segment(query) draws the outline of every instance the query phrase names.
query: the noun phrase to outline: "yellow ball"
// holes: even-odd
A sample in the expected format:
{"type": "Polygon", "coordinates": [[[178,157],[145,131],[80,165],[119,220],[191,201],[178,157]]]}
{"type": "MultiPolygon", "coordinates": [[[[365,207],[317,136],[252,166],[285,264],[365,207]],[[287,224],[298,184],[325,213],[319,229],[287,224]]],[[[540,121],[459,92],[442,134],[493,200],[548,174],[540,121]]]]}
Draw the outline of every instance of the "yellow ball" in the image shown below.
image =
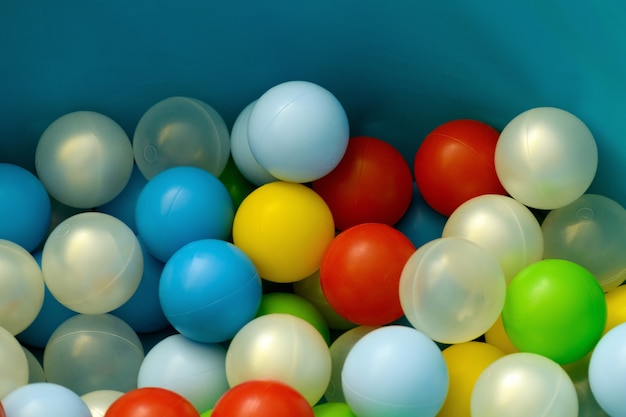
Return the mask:
{"type": "Polygon", "coordinates": [[[496,360],[506,355],[503,351],[492,345],[481,342],[472,341],[448,346],[442,353],[448,369],[449,377],[449,385],[448,394],[442,408],[437,416],[440,417],[470,417],[470,406],[472,391],[477,379],[484,370],[488,366],[496,360]]]}
{"type": "Polygon", "coordinates": [[[626,286],[620,286],[607,292],[605,296],[607,307],[607,319],[604,331],[604,334],[614,327],[622,323],[626,322],[626,286]]]}
{"type": "Polygon", "coordinates": [[[502,316],[499,316],[495,323],[492,326],[485,334],[485,341],[490,344],[498,348],[507,354],[511,353],[515,353],[519,351],[513,344],[508,336],[505,331],[502,320],[502,316]]]}
{"type": "Polygon", "coordinates": [[[233,243],[247,254],[255,264],[261,277],[269,281],[279,283],[287,283],[299,281],[314,273],[320,266],[323,255],[335,235],[334,221],[330,210],[324,200],[312,189],[302,184],[279,181],[266,184],[254,190],[244,199],[236,213],[233,224],[233,243]]]}

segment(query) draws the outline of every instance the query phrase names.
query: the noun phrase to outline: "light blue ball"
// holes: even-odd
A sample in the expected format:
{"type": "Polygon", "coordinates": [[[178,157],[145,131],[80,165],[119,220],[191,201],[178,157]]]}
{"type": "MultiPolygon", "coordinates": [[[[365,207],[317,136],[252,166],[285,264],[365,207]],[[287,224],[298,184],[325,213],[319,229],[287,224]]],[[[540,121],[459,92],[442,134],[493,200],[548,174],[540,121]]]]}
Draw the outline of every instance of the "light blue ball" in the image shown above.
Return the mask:
{"type": "Polygon", "coordinates": [[[31,417],[52,416],[77,417],[92,417],[91,412],[86,404],[79,395],[67,388],[58,384],[46,382],[37,382],[20,387],[11,392],[1,400],[7,416],[31,417]]]}
{"type": "Polygon", "coordinates": [[[0,163],[0,195],[1,199],[0,208],[0,239],[9,240],[21,246],[31,253],[43,240],[47,232],[51,217],[51,203],[49,195],[44,186],[36,176],[29,171],[19,166],[7,163],[0,163]]]}
{"type": "Polygon", "coordinates": [[[165,315],[173,327],[183,335],[198,342],[217,343],[229,340],[248,322],[254,318],[261,302],[262,290],[261,280],[254,264],[244,252],[229,242],[213,239],[206,239],[189,243],[174,253],[164,267],[159,286],[159,298],[165,315]]]}
{"type": "Polygon", "coordinates": [[[348,354],[344,363],[342,373],[342,386],[346,402],[358,417],[435,417],[443,405],[447,394],[449,381],[447,367],[440,349],[434,342],[422,333],[410,327],[391,325],[373,330],[357,341],[348,354]]]}
{"type": "Polygon", "coordinates": [[[589,365],[589,373],[588,377],[591,390],[597,402],[604,411],[611,416],[616,417],[626,416],[626,397],[624,394],[624,385],[626,385],[626,322],[611,329],[600,339],[592,353],[589,365]]]}
{"type": "Polygon", "coordinates": [[[234,205],[230,195],[222,182],[212,174],[200,168],[188,166],[182,166],[168,169],[159,173],[148,182],[141,191],[136,203],[135,216],[138,233],[150,253],[162,262],[166,262],[174,252],[188,243],[203,239],[228,239],[231,232],[234,215],[234,205]]]}

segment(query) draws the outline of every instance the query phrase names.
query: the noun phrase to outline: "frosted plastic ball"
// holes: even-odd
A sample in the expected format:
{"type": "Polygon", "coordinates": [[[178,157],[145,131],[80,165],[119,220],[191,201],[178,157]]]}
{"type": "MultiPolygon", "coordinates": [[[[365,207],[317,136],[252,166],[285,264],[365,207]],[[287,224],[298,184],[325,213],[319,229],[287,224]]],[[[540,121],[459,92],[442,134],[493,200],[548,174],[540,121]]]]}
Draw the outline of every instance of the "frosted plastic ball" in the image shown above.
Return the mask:
{"type": "Polygon", "coordinates": [[[12,391],[28,383],[29,381],[29,369],[27,357],[23,349],[17,339],[3,327],[0,327],[0,355],[0,400],[12,391]]]}
{"type": "Polygon", "coordinates": [[[605,292],[616,288],[626,280],[626,259],[623,255],[626,251],[626,210],[619,203],[605,196],[593,194],[586,194],[566,206],[553,210],[548,213],[541,226],[544,238],[544,258],[554,258],[565,259],[576,263],[586,268],[595,276],[605,292]]]}
{"type": "Polygon", "coordinates": [[[104,417],[107,410],[113,402],[123,395],[123,392],[112,390],[97,390],[85,394],[81,396],[82,400],[86,403],[90,410],[92,417],[104,417]]]}
{"type": "Polygon", "coordinates": [[[147,354],[139,369],[138,380],[138,387],[158,387],[165,388],[178,393],[190,401],[199,412],[213,408],[218,399],[229,389],[225,367],[226,349],[221,345],[195,342],[179,334],[175,334],[165,338],[156,344],[147,354]]]}
{"type": "Polygon", "coordinates": [[[563,368],[551,360],[541,355],[523,352],[510,354],[496,360],[483,371],[475,383],[471,398],[471,415],[485,417],[542,417],[546,416],[577,417],[579,409],[577,394],[574,384],[563,368]]]}
{"type": "Polygon", "coordinates": [[[329,383],[331,372],[331,359],[328,346],[318,330],[305,320],[289,314],[274,313],[258,317],[246,324],[233,338],[227,351],[226,360],[226,376],[231,387],[246,381],[262,379],[270,379],[285,383],[300,392],[307,400],[311,406],[317,403],[322,397],[329,383]]]}
{"type": "Polygon", "coordinates": [[[258,163],[253,154],[250,148],[248,136],[248,123],[252,109],[256,103],[255,100],[243,109],[234,122],[231,132],[231,155],[237,167],[246,179],[256,186],[260,186],[269,182],[278,180],[258,163]]]}
{"type": "Polygon", "coordinates": [[[148,179],[169,168],[180,166],[194,166],[205,170],[217,177],[224,170],[230,154],[230,138],[228,129],[222,117],[213,107],[196,98],[175,96],[167,98],[154,104],[142,116],[135,127],[132,146],[135,160],[142,174],[148,179]]]}
{"type": "Polygon", "coordinates": [[[23,248],[14,242],[0,239],[0,326],[9,331],[12,335],[16,335],[27,328],[36,319],[43,305],[45,289],[44,281],[39,265],[33,256],[23,248]]]}
{"type": "Polygon", "coordinates": [[[130,178],[133,166],[133,153],[131,143],[126,133],[114,120],[102,114],[89,111],[77,111],[60,117],[48,126],[38,141],[35,156],[35,165],[38,176],[50,195],[62,203],[72,207],[83,208],[92,208],[106,203],[114,198],[123,190],[130,178]]]}
{"type": "Polygon", "coordinates": [[[617,417],[626,416],[626,399],[623,392],[623,387],[626,382],[626,323],[622,323],[612,329],[603,336],[597,344],[591,355],[589,366],[589,382],[592,393],[600,406],[608,415],[617,417]]]}
{"type": "Polygon", "coordinates": [[[58,384],[47,382],[40,382],[26,385],[18,388],[2,399],[2,404],[7,416],[24,417],[58,416],[69,417],[92,417],[90,409],[80,396],[71,390],[58,384]]]}
{"type": "Polygon", "coordinates": [[[214,175],[197,167],[182,166],[167,169],[155,176],[144,186],[137,199],[135,216],[138,233],[150,253],[162,262],[166,262],[172,254],[186,244],[201,239],[226,239],[230,236],[234,215],[233,202],[224,184],[214,175]]]}
{"type": "Polygon", "coordinates": [[[544,251],[544,242],[540,224],[532,212],[525,206],[511,197],[492,194],[479,196],[466,201],[453,212],[445,223],[442,233],[442,237],[460,237],[473,241],[486,249],[496,257],[502,268],[507,281],[510,282],[516,274],[528,265],[542,259],[544,251]]]}
{"type": "Polygon", "coordinates": [[[342,384],[346,402],[358,417],[413,417],[417,416],[428,417],[435,417],[443,404],[448,390],[448,371],[440,349],[434,342],[418,330],[406,326],[390,325],[371,331],[357,342],[347,355],[342,372],[342,384]]]}
{"type": "Polygon", "coordinates": [[[108,389],[125,392],[136,387],[139,369],[144,357],[143,347],[137,334],[122,320],[110,314],[90,315],[79,314],[70,318],[60,325],[51,336],[43,354],[43,366],[47,381],[62,385],[81,395],[97,390],[108,389]]]}
{"type": "Polygon", "coordinates": [[[322,177],[334,169],[342,158],[347,148],[349,136],[349,125],[347,116],[341,104],[333,94],[319,85],[305,81],[289,81],[275,86],[266,91],[255,103],[248,120],[248,139],[250,148],[255,158],[261,166],[273,176],[281,180],[293,182],[306,183],[322,177]]]}
{"type": "Polygon", "coordinates": [[[434,240],[420,247],[408,260],[403,268],[400,280],[400,300],[405,316],[413,326],[437,342],[449,344],[470,341],[484,334],[498,318],[503,308],[506,291],[506,281],[501,268],[495,257],[485,249],[472,241],[461,238],[448,237],[434,240]]]}
{"type": "Polygon", "coordinates": [[[85,212],[70,217],[57,226],[44,245],[42,257],[42,270],[45,283],[52,294],[60,303],[77,312],[87,314],[98,314],[110,312],[125,303],[134,293],[139,285],[143,272],[143,256],[139,241],[128,226],[114,217],[103,213],[93,212],[85,212]]]}
{"type": "Polygon", "coordinates": [[[530,207],[547,210],[562,207],[574,201],[586,192],[595,176],[598,164],[598,152],[596,143],[592,133],[582,120],[573,114],[562,109],[551,107],[538,107],[526,111],[513,118],[502,131],[497,143],[495,153],[495,166],[497,175],[505,189],[513,198],[530,207]]]}

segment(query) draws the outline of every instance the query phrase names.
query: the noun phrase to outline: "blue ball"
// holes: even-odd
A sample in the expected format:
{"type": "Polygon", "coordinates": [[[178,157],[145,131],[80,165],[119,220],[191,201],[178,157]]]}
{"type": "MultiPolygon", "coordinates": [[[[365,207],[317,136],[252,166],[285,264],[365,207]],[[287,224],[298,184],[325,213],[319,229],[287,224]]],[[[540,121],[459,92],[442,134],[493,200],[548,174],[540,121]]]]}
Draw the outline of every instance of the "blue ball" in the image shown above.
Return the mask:
{"type": "Polygon", "coordinates": [[[0,163],[0,220],[0,239],[10,240],[30,252],[36,249],[43,240],[47,232],[51,219],[51,203],[47,190],[37,177],[29,171],[19,166],[7,163],[0,163]]]}
{"type": "Polygon", "coordinates": [[[179,333],[195,341],[209,343],[217,343],[229,340],[248,322],[254,318],[261,302],[262,292],[262,283],[255,265],[243,251],[229,242],[213,239],[206,239],[189,243],[173,254],[164,267],[159,286],[159,298],[165,315],[171,324],[179,333]]]}
{"type": "Polygon", "coordinates": [[[139,194],[135,210],[135,216],[138,233],[150,253],[159,260],[166,262],[174,252],[188,243],[203,239],[228,239],[231,232],[234,215],[234,205],[228,190],[218,178],[204,169],[188,166],[179,166],[161,172],[148,181],[139,194]]]}
{"type": "Polygon", "coordinates": [[[7,416],[33,417],[48,416],[81,417],[91,417],[91,412],[87,405],[78,394],[68,388],[58,384],[46,382],[39,382],[22,386],[12,391],[2,399],[2,405],[7,416]]]}
{"type": "Polygon", "coordinates": [[[139,194],[146,184],[148,180],[140,171],[136,165],[134,165],[129,181],[121,192],[114,199],[103,205],[97,208],[98,211],[104,213],[114,216],[126,224],[133,232],[137,233],[137,229],[135,215],[136,204],[139,194]]]}
{"type": "Polygon", "coordinates": [[[442,407],[447,395],[449,381],[447,367],[440,349],[434,342],[422,333],[411,327],[391,325],[373,330],[361,338],[350,350],[345,360],[342,371],[342,386],[346,402],[358,417],[435,417],[442,407]]]}
{"type": "Polygon", "coordinates": [[[624,394],[624,386],[626,383],[626,356],[624,355],[626,343],[626,323],[622,323],[608,331],[599,341],[593,351],[590,358],[588,376],[590,388],[599,406],[608,414],[612,416],[626,416],[626,397],[624,394]]]}

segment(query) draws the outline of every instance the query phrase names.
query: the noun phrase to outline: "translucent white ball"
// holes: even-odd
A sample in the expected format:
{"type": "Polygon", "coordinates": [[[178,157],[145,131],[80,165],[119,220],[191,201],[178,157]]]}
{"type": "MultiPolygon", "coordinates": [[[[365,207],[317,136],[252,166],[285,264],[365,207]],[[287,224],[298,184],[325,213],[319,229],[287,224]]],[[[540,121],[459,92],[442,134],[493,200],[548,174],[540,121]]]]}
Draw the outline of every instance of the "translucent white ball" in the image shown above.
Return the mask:
{"type": "Polygon", "coordinates": [[[125,393],[114,390],[103,389],[90,392],[82,395],[81,397],[88,407],[91,413],[92,417],[104,417],[110,405],[121,396],[125,393]]]}
{"type": "Polygon", "coordinates": [[[29,381],[29,369],[27,356],[16,338],[4,328],[0,326],[0,400],[12,391],[22,386],[26,385],[29,381]]]}
{"type": "Polygon", "coordinates": [[[38,176],[50,195],[63,204],[79,208],[93,208],[109,202],[123,190],[130,178],[134,164],[132,146],[127,134],[114,120],[102,114],[88,111],[77,111],[60,117],[47,127],[40,138],[36,148],[35,163],[38,176]]]}
{"type": "Polygon", "coordinates": [[[596,174],[598,159],[597,145],[591,131],[578,117],[562,109],[551,107],[538,107],[526,111],[513,118],[503,129],[497,142],[495,154],[495,164],[497,176],[505,189],[513,198],[530,207],[547,210],[562,207],[574,201],[587,191],[596,174]]]}

